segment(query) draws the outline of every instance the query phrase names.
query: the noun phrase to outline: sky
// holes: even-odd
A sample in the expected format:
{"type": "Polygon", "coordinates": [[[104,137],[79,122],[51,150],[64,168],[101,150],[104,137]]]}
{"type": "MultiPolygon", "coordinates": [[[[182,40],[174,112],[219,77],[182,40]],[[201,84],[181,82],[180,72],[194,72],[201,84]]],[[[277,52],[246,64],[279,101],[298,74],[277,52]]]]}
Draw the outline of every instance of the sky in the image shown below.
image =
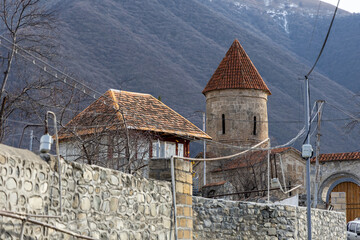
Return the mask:
{"type": "MultiPolygon", "coordinates": [[[[341,0],[339,6],[339,8],[341,8],[347,11],[351,12],[360,13],[360,0],[341,0]]],[[[338,1],[339,0],[322,0],[320,1],[326,2],[332,4],[336,6],[338,1]]]]}

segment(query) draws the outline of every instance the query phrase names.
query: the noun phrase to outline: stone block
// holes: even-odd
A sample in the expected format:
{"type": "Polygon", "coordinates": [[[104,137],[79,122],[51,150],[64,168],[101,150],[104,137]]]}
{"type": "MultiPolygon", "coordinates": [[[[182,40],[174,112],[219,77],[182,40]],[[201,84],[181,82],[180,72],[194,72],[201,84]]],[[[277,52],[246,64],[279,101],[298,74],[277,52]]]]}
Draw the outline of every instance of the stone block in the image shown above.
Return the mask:
{"type": "Polygon", "coordinates": [[[187,174],[186,177],[187,177],[186,181],[187,183],[192,184],[193,182],[193,178],[191,174],[187,174]]]}
{"type": "Polygon", "coordinates": [[[336,204],[346,204],[346,198],[344,197],[340,197],[336,198],[336,204]]]}
{"type": "Polygon", "coordinates": [[[335,198],[340,197],[340,193],[338,192],[331,192],[331,198],[335,198]]]}
{"type": "Polygon", "coordinates": [[[268,230],[268,235],[271,236],[275,236],[276,234],[276,228],[271,228],[269,229],[268,230]]]}
{"type": "Polygon", "coordinates": [[[339,197],[342,198],[346,198],[346,192],[339,192],[339,197]]]}
{"type": "Polygon", "coordinates": [[[192,236],[192,232],[189,228],[188,230],[184,230],[183,240],[184,239],[190,239],[192,236]]]}
{"type": "Polygon", "coordinates": [[[183,184],[183,193],[188,194],[188,195],[192,194],[192,185],[190,184],[183,184]]]}
{"type": "Polygon", "coordinates": [[[31,209],[32,210],[39,210],[43,208],[43,199],[39,196],[33,196],[29,198],[29,206],[31,209]]]}
{"type": "Polygon", "coordinates": [[[177,204],[176,208],[177,206],[177,215],[183,215],[184,213],[184,207],[182,206],[178,206],[177,204]]]}
{"type": "Polygon", "coordinates": [[[187,219],[185,218],[178,217],[177,222],[178,227],[187,227],[187,219]]]}
{"type": "Polygon", "coordinates": [[[186,204],[186,195],[181,193],[176,193],[176,203],[179,204],[186,204]]]}
{"type": "Polygon", "coordinates": [[[193,212],[192,207],[183,207],[183,211],[182,215],[188,217],[192,217],[193,216],[193,212]]]}
{"type": "Polygon", "coordinates": [[[178,229],[178,239],[184,239],[184,230],[182,229],[178,229]]]}
{"type": "Polygon", "coordinates": [[[175,174],[176,178],[175,176],[176,181],[178,181],[186,183],[187,181],[187,176],[186,172],[178,170],[177,171],[176,169],[175,174]]]}
{"type": "Polygon", "coordinates": [[[176,182],[175,184],[176,190],[176,192],[184,193],[184,184],[181,182],[176,182]]]}
{"type": "Polygon", "coordinates": [[[187,206],[188,205],[192,205],[192,196],[186,195],[185,196],[187,206]]]}
{"type": "Polygon", "coordinates": [[[2,155],[0,155],[0,164],[5,164],[6,162],[6,157],[2,155]]]}

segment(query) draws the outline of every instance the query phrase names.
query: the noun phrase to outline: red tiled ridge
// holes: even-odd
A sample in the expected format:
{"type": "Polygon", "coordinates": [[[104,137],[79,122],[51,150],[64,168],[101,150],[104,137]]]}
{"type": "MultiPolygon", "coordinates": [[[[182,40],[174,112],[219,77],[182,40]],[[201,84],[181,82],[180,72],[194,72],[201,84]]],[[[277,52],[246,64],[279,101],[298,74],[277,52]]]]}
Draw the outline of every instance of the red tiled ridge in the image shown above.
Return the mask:
{"type": "Polygon", "coordinates": [[[223,89],[253,89],[262,90],[266,92],[271,95],[270,91],[257,70],[237,39],[235,39],[233,43],[211,78],[202,92],[204,94],[209,91],[223,89]]]}
{"type": "MultiPolygon", "coordinates": [[[[319,157],[319,162],[323,162],[338,161],[349,161],[360,160],[360,152],[349,152],[345,153],[338,153],[320,154],[319,157]]],[[[316,158],[314,156],[311,160],[311,162],[315,162],[316,160],[316,158]]]]}
{"type": "MultiPolygon", "coordinates": [[[[253,151],[230,161],[224,164],[223,168],[214,169],[213,172],[232,170],[245,167],[253,166],[261,162],[266,160],[267,158],[268,151],[266,150],[256,150],[258,151],[253,151]]],[[[295,149],[291,147],[284,147],[282,148],[276,148],[271,150],[271,154],[275,154],[284,152],[290,149],[295,149]]]]}
{"type": "Polygon", "coordinates": [[[123,126],[123,115],[126,121],[128,129],[139,130],[170,134],[186,137],[211,139],[212,138],[182,116],[154,97],[152,95],[111,89],[102,96],[91,104],[84,110],[66,124],[65,128],[59,132],[59,138],[62,139],[72,137],[72,134],[65,130],[70,129],[80,135],[92,134],[101,131],[102,128],[107,128],[109,129],[123,126]]]}

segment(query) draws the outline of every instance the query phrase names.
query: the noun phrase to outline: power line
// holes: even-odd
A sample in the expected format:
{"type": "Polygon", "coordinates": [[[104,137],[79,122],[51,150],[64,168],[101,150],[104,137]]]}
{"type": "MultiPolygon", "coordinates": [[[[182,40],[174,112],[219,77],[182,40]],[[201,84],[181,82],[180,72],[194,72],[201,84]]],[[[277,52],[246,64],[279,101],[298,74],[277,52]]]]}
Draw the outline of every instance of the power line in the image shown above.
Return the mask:
{"type": "MultiPolygon", "coordinates": [[[[16,54],[21,56],[26,60],[33,63],[34,65],[38,67],[43,71],[57,79],[61,82],[73,88],[94,99],[97,100],[101,97],[105,98],[103,104],[112,107],[116,112],[120,111],[121,115],[124,109],[129,110],[129,108],[123,105],[119,101],[115,101],[112,99],[99,92],[83,83],[79,81],[73,77],[44,61],[30,52],[15,44],[1,35],[0,36],[0,45],[1,45],[11,51],[11,48],[2,43],[1,38],[10,44],[13,45],[17,48],[15,52],[16,54]],[[109,105],[107,101],[113,102],[119,106],[119,110],[113,105],[109,105]],[[31,57],[32,59],[20,53],[18,50],[22,51],[31,57]],[[65,78],[60,78],[57,73],[63,76],[65,78]],[[50,72],[49,69],[53,70],[55,73],[50,72]],[[40,65],[38,62],[39,62],[45,66],[40,65]],[[80,89],[77,85],[81,85],[80,89]],[[72,81],[74,84],[69,83],[72,81]]],[[[162,127],[158,125],[156,121],[150,118],[151,124],[149,121],[145,124],[156,126],[156,128],[160,130],[165,131],[162,127]]],[[[139,119],[143,119],[138,117],[136,113],[127,110],[127,114],[131,113],[134,118],[139,119]]]]}
{"type": "Polygon", "coordinates": [[[322,47],[316,60],[314,64],[310,70],[305,76],[305,78],[308,78],[314,69],[321,56],[327,42],[332,26],[337,12],[340,1],[341,0],[338,0],[338,2],[333,15],[328,31],[325,39],[323,43],[322,47]]]}
{"type": "Polygon", "coordinates": [[[350,117],[350,119],[354,120],[358,122],[360,122],[360,118],[350,113],[345,110],[344,110],[337,106],[328,102],[324,102],[337,110],[342,112],[346,115],[350,117]]]}

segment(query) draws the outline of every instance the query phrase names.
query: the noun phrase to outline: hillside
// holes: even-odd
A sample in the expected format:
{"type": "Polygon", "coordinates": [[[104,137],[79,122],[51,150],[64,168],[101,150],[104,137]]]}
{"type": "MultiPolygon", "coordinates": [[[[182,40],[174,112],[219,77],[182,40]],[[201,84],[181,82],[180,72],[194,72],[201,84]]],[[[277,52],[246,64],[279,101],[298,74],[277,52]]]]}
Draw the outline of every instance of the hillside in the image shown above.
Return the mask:
{"type": "MultiPolygon", "coordinates": [[[[165,103],[200,126],[201,118],[193,112],[205,109],[205,99],[201,92],[234,39],[238,38],[273,93],[269,98],[269,128],[274,144],[283,143],[294,136],[302,126],[303,116],[303,95],[301,78],[305,75],[316,56],[329,22],[329,5],[322,11],[311,41],[311,48],[307,48],[313,29],[316,10],[310,12],[303,9],[286,12],[287,26],[266,8],[259,8],[261,1],[243,1],[256,3],[258,7],[240,6],[234,1],[187,0],[189,1],[167,0],[132,1],[97,0],[91,1],[79,0],[75,1],[66,0],[55,2],[53,7],[59,12],[61,20],[60,27],[62,47],[61,53],[69,71],[77,74],[77,77],[105,92],[109,88],[150,93],[156,97],[160,95],[165,103]]],[[[351,85],[358,86],[348,79],[354,79],[359,73],[351,68],[352,62],[356,55],[355,41],[359,38],[359,31],[348,22],[357,20],[359,16],[342,13],[340,17],[331,39],[317,70],[312,76],[311,87],[312,102],[318,99],[323,99],[352,111],[355,107],[351,85]],[[336,76],[344,76],[342,72],[331,64],[339,64],[337,60],[349,59],[351,64],[346,64],[348,75],[341,80],[336,76]],[[351,43],[339,46],[334,40],[347,38],[351,43]],[[333,58],[340,49],[343,55],[333,58]],[[349,28],[343,29],[344,24],[349,28]]],[[[356,133],[344,134],[343,121],[324,121],[322,128],[322,151],[327,152],[350,151],[358,150],[360,137],[356,133]]],[[[324,116],[327,120],[345,118],[339,111],[326,107],[324,116]]]]}

